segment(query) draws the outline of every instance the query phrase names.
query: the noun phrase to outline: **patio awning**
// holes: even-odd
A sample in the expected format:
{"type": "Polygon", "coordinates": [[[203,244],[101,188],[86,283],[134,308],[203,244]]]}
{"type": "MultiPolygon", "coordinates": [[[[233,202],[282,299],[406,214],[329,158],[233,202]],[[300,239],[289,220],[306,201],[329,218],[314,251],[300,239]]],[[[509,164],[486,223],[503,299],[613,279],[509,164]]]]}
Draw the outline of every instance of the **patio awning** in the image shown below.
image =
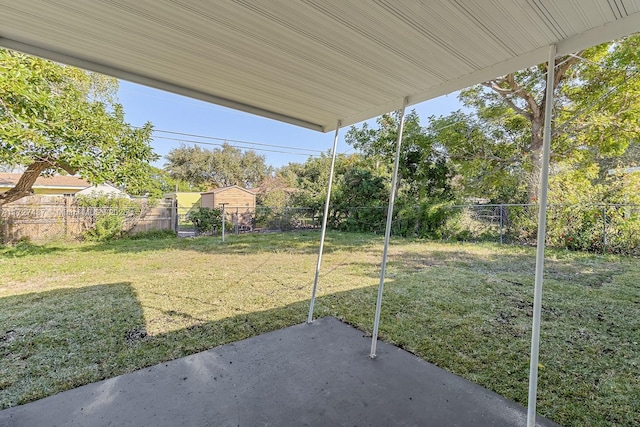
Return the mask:
{"type": "Polygon", "coordinates": [[[0,45],[139,83],[324,132],[335,129],[338,119],[345,126],[400,108],[406,97],[410,105],[451,92],[494,77],[546,61],[549,45],[555,44],[560,55],[636,32],[640,27],[640,2],[636,0],[431,0],[427,1],[251,0],[197,2],[184,0],[48,0],[0,0],[0,45]]]}

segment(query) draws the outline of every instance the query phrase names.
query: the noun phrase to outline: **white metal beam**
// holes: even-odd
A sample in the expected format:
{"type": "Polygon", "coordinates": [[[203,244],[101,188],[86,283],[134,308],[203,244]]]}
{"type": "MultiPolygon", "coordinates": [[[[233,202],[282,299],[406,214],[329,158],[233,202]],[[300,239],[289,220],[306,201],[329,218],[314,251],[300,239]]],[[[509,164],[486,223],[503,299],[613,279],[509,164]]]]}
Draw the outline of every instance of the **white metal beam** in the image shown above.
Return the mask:
{"type": "Polygon", "coordinates": [[[390,193],[386,224],[384,245],[381,268],[374,323],[370,356],[372,358],[376,358],[376,350],[383,291],[385,278],[388,251],[391,229],[393,212],[396,190],[399,166],[399,162],[405,118],[404,118],[408,100],[409,99],[405,98],[402,106],[398,128],[398,132],[395,159],[393,175],[390,193]]]}
{"type": "Polygon", "coordinates": [[[580,50],[616,39],[621,38],[636,32],[640,29],[640,13],[636,13],[608,23],[602,26],[593,28],[565,39],[558,42],[556,48],[556,55],[564,55],[576,52],[580,50]]]}
{"type": "Polygon", "coordinates": [[[544,121],[543,138],[543,152],[539,204],[536,259],[532,330],[528,402],[527,427],[535,427],[538,372],[541,316],[542,291],[543,287],[544,259],[546,233],[546,214],[548,194],[548,186],[550,151],[552,120],[553,96],[553,86],[555,66],[556,46],[552,44],[549,49],[544,121]]]}
{"type": "Polygon", "coordinates": [[[130,71],[121,64],[112,65],[105,62],[99,63],[76,56],[34,45],[14,40],[0,36],[0,47],[4,47],[69,65],[104,74],[124,80],[185,96],[207,102],[245,112],[291,124],[321,132],[327,132],[334,129],[324,129],[322,125],[310,122],[294,117],[243,103],[191,88],[183,84],[177,84],[164,80],[160,80],[143,74],[130,71]]]}
{"type": "Polygon", "coordinates": [[[338,0],[212,2],[97,2],[89,0],[0,0],[0,45],[165,90],[323,132],[333,130],[338,116],[344,127],[395,109],[403,96],[408,96],[408,106],[546,61],[547,45],[556,44],[558,56],[637,32],[640,27],[640,1],[622,1],[601,0],[545,0],[543,9],[537,1],[502,2],[495,0],[404,2],[385,0],[369,3],[338,0]]]}
{"type": "Polygon", "coordinates": [[[338,121],[335,130],[329,178],[323,218],[321,232],[321,236],[314,281],[308,316],[307,323],[313,323],[313,313],[316,295],[320,269],[321,265],[324,245],[326,230],[330,201],[332,184],[334,173],[337,150],[338,133],[341,125],[340,121],[338,121]]]}

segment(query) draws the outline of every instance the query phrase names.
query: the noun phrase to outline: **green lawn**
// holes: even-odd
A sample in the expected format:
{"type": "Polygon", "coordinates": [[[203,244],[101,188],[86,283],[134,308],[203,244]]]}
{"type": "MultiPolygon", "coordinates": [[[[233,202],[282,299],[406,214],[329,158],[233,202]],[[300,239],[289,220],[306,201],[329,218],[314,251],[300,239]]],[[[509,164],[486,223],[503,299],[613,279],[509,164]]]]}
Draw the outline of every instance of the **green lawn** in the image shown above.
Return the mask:
{"type": "MultiPolygon", "coordinates": [[[[0,409],[38,399],[61,391],[227,343],[305,321],[316,262],[319,232],[230,236],[224,245],[219,238],[132,240],[95,244],[0,247],[0,409]]],[[[380,332],[381,339],[392,342],[439,366],[526,405],[534,262],[534,249],[525,247],[424,242],[392,239],[380,332]]],[[[637,259],[548,250],[543,312],[538,411],[561,424],[577,426],[640,425],[640,265],[637,259]]],[[[335,316],[369,333],[372,327],[382,245],[380,236],[328,233],[315,316],[335,316]]]]}

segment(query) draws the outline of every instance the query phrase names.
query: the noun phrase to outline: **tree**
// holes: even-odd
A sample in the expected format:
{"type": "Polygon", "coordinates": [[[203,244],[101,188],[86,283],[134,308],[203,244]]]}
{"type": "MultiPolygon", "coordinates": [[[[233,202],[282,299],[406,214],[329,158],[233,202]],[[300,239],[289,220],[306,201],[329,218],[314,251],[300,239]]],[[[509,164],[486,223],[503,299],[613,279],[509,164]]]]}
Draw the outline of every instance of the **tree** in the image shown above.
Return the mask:
{"type": "Polygon", "coordinates": [[[288,185],[285,179],[277,174],[275,175],[270,175],[265,177],[260,184],[256,196],[256,203],[261,206],[276,208],[283,208],[291,205],[291,196],[296,190],[288,185]]]}
{"type": "Polygon", "coordinates": [[[439,118],[431,117],[426,131],[443,146],[455,175],[453,182],[458,195],[464,197],[482,197],[497,202],[522,202],[526,200],[527,187],[524,178],[527,172],[523,169],[526,162],[526,154],[522,147],[529,144],[520,127],[527,127],[526,122],[517,116],[510,116],[514,120],[503,128],[499,123],[481,120],[475,115],[457,111],[448,116],[439,118]]]}
{"type": "Polygon", "coordinates": [[[185,181],[172,178],[168,171],[147,164],[149,179],[143,182],[129,183],[125,186],[125,190],[128,194],[136,196],[146,196],[155,199],[161,198],[163,194],[170,193],[176,191],[184,192],[201,191],[206,191],[205,186],[194,186],[185,181]]]}
{"type": "MultiPolygon", "coordinates": [[[[430,134],[446,147],[449,156],[456,163],[466,163],[467,172],[472,172],[472,177],[485,184],[509,178],[513,183],[524,183],[527,199],[531,202],[537,201],[542,163],[543,121],[545,112],[547,64],[541,64],[491,80],[462,91],[459,97],[465,106],[475,110],[475,115],[459,112],[431,121],[430,134]]],[[[554,120],[552,136],[552,162],[568,162],[577,167],[584,167],[624,153],[632,140],[637,137],[640,129],[640,71],[636,68],[640,57],[640,35],[635,35],[557,58],[553,83],[554,99],[554,120]]]]}
{"type": "Polygon", "coordinates": [[[29,195],[38,176],[63,172],[80,175],[94,184],[109,182],[115,185],[132,185],[147,179],[148,162],[157,158],[150,145],[152,127],[149,122],[141,128],[134,128],[125,122],[123,109],[115,100],[118,80],[9,50],[0,50],[0,163],[12,168],[21,167],[26,168],[16,186],[0,195],[0,206],[29,195]]]}
{"type": "MultiPolygon", "coordinates": [[[[319,210],[323,208],[326,198],[326,193],[330,174],[331,156],[330,149],[325,153],[321,153],[320,157],[309,157],[305,163],[290,163],[286,166],[281,168],[278,173],[282,180],[291,184],[297,188],[296,192],[291,194],[290,200],[294,205],[308,207],[319,210]]],[[[339,179],[344,173],[349,164],[354,161],[355,156],[349,156],[342,154],[337,154],[334,171],[334,182],[332,200],[335,200],[335,194],[337,190],[337,183],[339,179]]]]}
{"type": "Polygon", "coordinates": [[[224,187],[234,185],[250,188],[257,186],[270,171],[270,168],[266,165],[264,156],[258,155],[252,150],[242,151],[226,143],[222,147],[211,150],[204,149],[197,146],[183,146],[171,150],[166,157],[168,161],[165,166],[172,177],[189,183],[194,186],[224,187]]]}
{"type": "MultiPolygon", "coordinates": [[[[440,146],[434,143],[435,139],[428,135],[422,127],[417,112],[413,109],[405,118],[398,176],[398,188],[399,196],[404,197],[411,203],[415,203],[419,200],[426,198],[448,199],[452,197],[449,166],[440,146]]],[[[376,168],[383,167],[390,172],[394,161],[396,148],[399,113],[386,114],[377,119],[377,127],[372,127],[365,123],[360,129],[352,126],[345,136],[346,142],[363,153],[364,157],[375,161],[376,168]]]]}
{"type": "Polygon", "coordinates": [[[388,204],[390,183],[387,174],[381,173],[380,169],[373,169],[363,158],[358,161],[350,164],[343,173],[338,177],[331,207],[333,212],[330,218],[333,225],[348,231],[380,231],[387,211],[383,208],[388,204]]]}

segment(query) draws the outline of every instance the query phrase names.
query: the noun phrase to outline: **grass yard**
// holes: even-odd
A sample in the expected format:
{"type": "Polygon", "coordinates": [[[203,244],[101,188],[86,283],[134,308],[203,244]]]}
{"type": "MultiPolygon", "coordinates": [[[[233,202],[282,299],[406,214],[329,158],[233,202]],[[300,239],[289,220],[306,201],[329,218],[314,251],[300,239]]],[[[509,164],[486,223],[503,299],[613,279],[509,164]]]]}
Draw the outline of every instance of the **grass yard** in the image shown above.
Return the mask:
{"type": "MultiPolygon", "coordinates": [[[[223,245],[218,238],[131,240],[102,244],[90,244],[0,247],[0,409],[21,404],[78,386],[305,321],[316,262],[319,232],[230,236],[223,245]]],[[[534,262],[534,249],[525,247],[424,242],[392,239],[379,337],[400,346],[430,362],[526,405],[534,262]]],[[[548,250],[543,310],[538,412],[566,426],[640,426],[640,264],[637,259],[548,250]]],[[[383,239],[371,235],[328,233],[316,305],[316,317],[332,315],[371,333],[383,239]]]]}

